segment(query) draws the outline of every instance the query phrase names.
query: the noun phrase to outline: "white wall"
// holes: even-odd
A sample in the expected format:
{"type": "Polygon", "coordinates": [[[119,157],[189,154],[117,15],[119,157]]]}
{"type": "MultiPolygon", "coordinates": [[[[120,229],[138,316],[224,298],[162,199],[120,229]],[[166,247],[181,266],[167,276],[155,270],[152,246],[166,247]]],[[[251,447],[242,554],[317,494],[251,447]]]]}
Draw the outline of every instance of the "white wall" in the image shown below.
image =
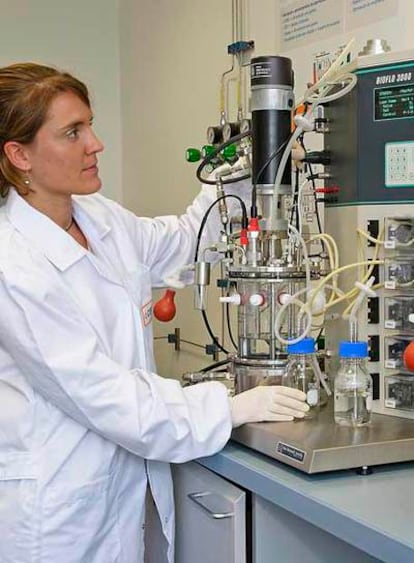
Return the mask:
{"type": "Polygon", "coordinates": [[[103,193],[122,200],[120,90],[118,0],[0,0],[0,36],[1,40],[0,65],[7,65],[14,62],[33,61],[56,66],[73,73],[87,83],[91,91],[95,114],[96,131],[105,143],[106,149],[100,160],[100,169],[104,185],[103,193]]]}
{"type": "Polygon", "coordinates": [[[231,3],[220,0],[205,2],[195,2],[191,0],[120,0],[121,50],[121,66],[124,143],[123,159],[125,179],[125,203],[136,208],[143,214],[181,212],[197,191],[197,185],[194,179],[194,168],[185,162],[184,153],[186,146],[205,144],[205,131],[210,122],[217,120],[218,83],[220,70],[225,71],[229,62],[224,46],[231,41],[230,11],[231,3]]]}
{"type": "MultiPolygon", "coordinates": [[[[195,177],[196,166],[185,162],[185,149],[190,146],[200,147],[206,143],[205,133],[207,126],[218,122],[218,90],[220,74],[229,68],[231,61],[225,49],[232,40],[231,15],[231,2],[220,0],[205,2],[189,0],[120,0],[122,94],[124,146],[123,157],[125,188],[125,204],[140,214],[149,215],[180,213],[198,192],[199,184],[195,177]]],[[[206,343],[208,339],[200,321],[200,315],[192,308],[192,289],[186,289],[177,295],[178,313],[175,320],[165,325],[155,321],[155,334],[164,336],[176,326],[181,327],[182,338],[199,343],[206,343]]],[[[184,346],[184,352],[177,355],[166,341],[159,341],[156,347],[157,362],[161,374],[172,375],[201,366],[208,359],[194,347],[184,346]]],[[[218,320],[213,317],[214,325],[218,320]]]]}

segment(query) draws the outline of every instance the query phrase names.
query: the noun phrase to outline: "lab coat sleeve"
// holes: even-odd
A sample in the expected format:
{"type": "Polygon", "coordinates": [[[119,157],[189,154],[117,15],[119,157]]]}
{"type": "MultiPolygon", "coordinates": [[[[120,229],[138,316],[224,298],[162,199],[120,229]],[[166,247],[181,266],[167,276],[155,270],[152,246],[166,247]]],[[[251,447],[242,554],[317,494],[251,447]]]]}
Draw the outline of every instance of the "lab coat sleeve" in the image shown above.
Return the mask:
{"type": "MultiPolygon", "coordinates": [[[[215,186],[210,185],[203,185],[201,191],[182,216],[161,216],[153,218],[139,217],[120,207],[122,218],[140,254],[137,259],[148,266],[151,272],[152,286],[157,287],[164,286],[166,277],[174,273],[180,268],[188,264],[193,264],[197,235],[203,218],[209,207],[217,198],[215,186]]],[[[220,232],[223,228],[219,220],[218,206],[216,205],[211,211],[204,228],[200,246],[200,251],[207,245],[218,241],[220,237],[220,232]]],[[[225,193],[229,195],[237,195],[248,205],[251,192],[251,186],[250,181],[241,181],[233,184],[225,185],[225,193]]],[[[230,216],[235,215],[241,216],[241,205],[235,198],[231,197],[226,200],[230,216]]],[[[209,259],[215,260],[210,254],[209,259]]]]}
{"type": "Polygon", "coordinates": [[[36,392],[79,424],[141,457],[161,461],[180,462],[214,453],[222,448],[230,436],[231,418],[226,388],[217,381],[188,388],[182,388],[178,381],[165,379],[140,369],[129,370],[114,362],[105,354],[93,328],[89,325],[76,305],[59,284],[58,276],[54,284],[40,268],[34,273],[22,265],[19,271],[0,275],[0,341],[14,359],[18,368],[36,392]]]}

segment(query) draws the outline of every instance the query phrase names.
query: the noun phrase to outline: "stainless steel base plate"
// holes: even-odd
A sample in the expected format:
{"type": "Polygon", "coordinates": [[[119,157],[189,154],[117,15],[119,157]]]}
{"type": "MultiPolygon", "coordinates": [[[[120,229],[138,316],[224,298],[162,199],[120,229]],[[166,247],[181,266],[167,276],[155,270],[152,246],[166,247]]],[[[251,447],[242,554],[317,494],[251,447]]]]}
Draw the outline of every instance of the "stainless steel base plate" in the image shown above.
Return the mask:
{"type": "Polygon", "coordinates": [[[247,424],[232,431],[232,439],[247,446],[307,473],[315,473],[352,468],[356,468],[414,460],[414,420],[400,418],[384,415],[372,415],[372,423],[368,426],[354,429],[340,426],[334,423],[332,404],[322,408],[317,418],[304,421],[247,424]]]}

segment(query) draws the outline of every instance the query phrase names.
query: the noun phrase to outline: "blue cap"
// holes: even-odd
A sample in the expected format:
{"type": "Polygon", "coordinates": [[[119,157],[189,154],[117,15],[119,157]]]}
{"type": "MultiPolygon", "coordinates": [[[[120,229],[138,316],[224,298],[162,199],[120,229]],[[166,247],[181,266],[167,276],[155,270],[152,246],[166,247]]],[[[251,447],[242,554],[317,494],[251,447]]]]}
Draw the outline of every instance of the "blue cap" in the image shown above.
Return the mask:
{"type": "Polygon", "coordinates": [[[315,352],[315,342],[314,338],[309,337],[305,338],[298,342],[293,344],[289,344],[287,347],[287,352],[290,354],[310,354],[315,352]]]}
{"type": "Polygon", "coordinates": [[[339,356],[347,358],[364,358],[368,356],[368,343],[360,341],[360,342],[341,341],[339,344],[339,356]]]}

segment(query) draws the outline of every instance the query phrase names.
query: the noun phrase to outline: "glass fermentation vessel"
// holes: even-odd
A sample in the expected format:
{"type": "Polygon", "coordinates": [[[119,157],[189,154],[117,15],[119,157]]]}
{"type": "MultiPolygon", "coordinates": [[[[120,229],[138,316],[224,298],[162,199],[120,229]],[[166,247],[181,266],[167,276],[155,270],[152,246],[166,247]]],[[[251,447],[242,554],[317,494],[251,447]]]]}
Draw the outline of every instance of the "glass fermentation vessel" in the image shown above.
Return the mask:
{"type": "Polygon", "coordinates": [[[368,346],[366,342],[354,342],[344,341],[340,342],[339,351],[340,365],[334,381],[334,417],[336,423],[343,426],[360,427],[369,424],[371,419],[372,399],[372,378],[368,371],[366,364],[366,359],[368,355],[368,346]]]}

